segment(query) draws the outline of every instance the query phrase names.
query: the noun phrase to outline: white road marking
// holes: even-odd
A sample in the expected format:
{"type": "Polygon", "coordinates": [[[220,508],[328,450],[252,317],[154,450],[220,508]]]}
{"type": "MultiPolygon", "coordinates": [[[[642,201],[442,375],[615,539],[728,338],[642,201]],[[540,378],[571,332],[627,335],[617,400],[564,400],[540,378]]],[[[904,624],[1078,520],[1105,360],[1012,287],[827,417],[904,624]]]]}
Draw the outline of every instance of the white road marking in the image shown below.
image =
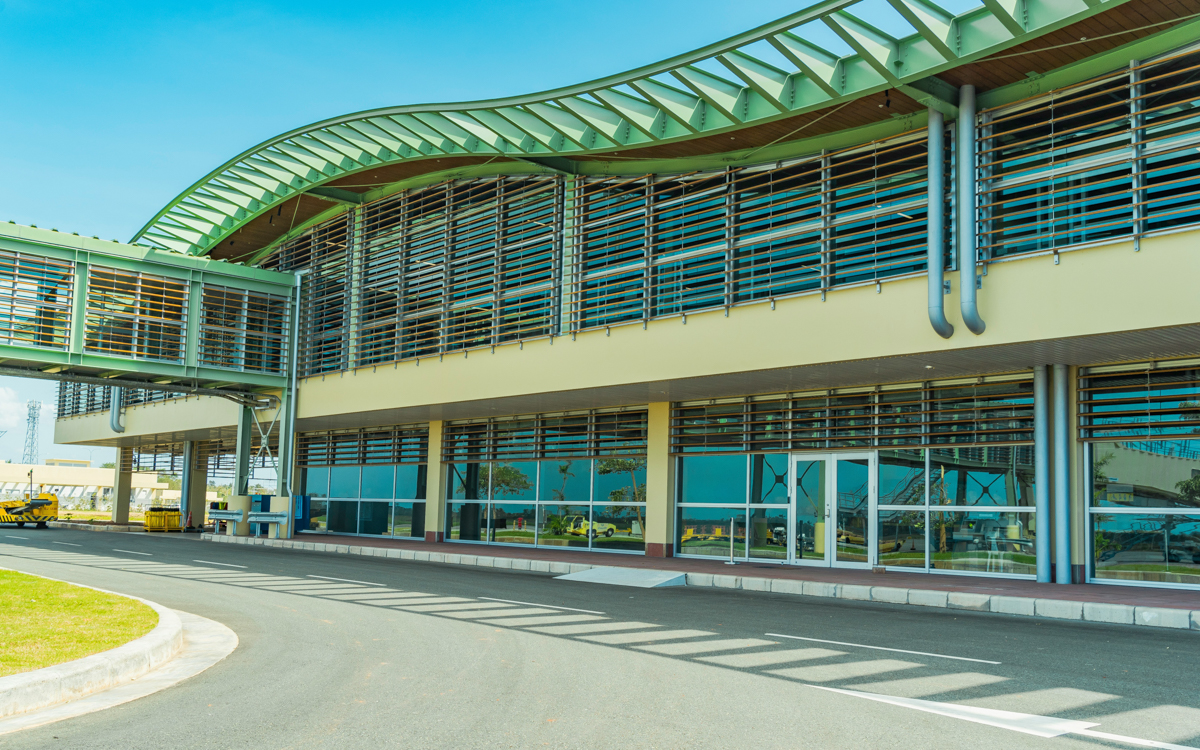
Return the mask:
{"type": "Polygon", "coordinates": [[[370,586],[386,587],[386,584],[367,582],[355,580],[315,575],[308,575],[305,577],[326,580],[360,584],[370,586]]]}
{"type": "Polygon", "coordinates": [[[1194,750],[1194,748],[1170,743],[1143,739],[1086,729],[1078,729],[1070,733],[1145,747],[1157,748],[1164,750],[1194,750]]]}
{"type": "MultiPolygon", "coordinates": [[[[577,614],[575,615],[560,614],[556,615],[550,615],[501,619],[480,619],[479,622],[487,624],[517,627],[558,624],[603,619],[597,616],[577,614]]],[[[494,613],[486,613],[490,616],[494,613]]]]}
{"type": "Polygon", "coordinates": [[[613,645],[661,640],[678,640],[682,639],[718,635],[712,632],[699,630],[682,629],[678,630],[659,631],[640,633],[628,633],[586,636],[580,636],[585,640],[613,645]]]}
{"type": "Polygon", "coordinates": [[[399,608],[404,608],[421,604],[435,605],[438,604],[455,604],[470,603],[470,599],[458,597],[439,597],[435,596],[430,598],[396,602],[393,606],[399,608]]]}
{"type": "Polygon", "coordinates": [[[8,539],[9,538],[14,539],[28,540],[28,538],[19,536],[10,535],[6,535],[8,539]]]}
{"type": "Polygon", "coordinates": [[[766,633],[767,636],[784,638],[837,645],[909,654],[994,665],[998,665],[1003,662],[925,652],[845,642],[781,634],[766,633]]]}
{"type": "MultiPolygon", "coordinates": [[[[489,603],[473,602],[454,604],[424,604],[416,602],[412,603],[402,603],[395,605],[411,612],[443,612],[473,610],[494,610],[510,608],[512,605],[497,603],[489,603]]],[[[490,612],[485,612],[481,614],[490,614],[490,612]]]]}
{"type": "Polygon", "coordinates": [[[727,651],[773,645],[777,645],[776,642],[754,639],[744,638],[740,639],[724,639],[704,641],[688,641],[676,643],[641,646],[634,647],[640,650],[667,655],[678,656],[717,651],[727,651]]]}
{"type": "Polygon", "coordinates": [[[531,615],[542,615],[557,614],[556,610],[541,608],[515,608],[510,610],[494,611],[482,612],[478,611],[456,612],[448,612],[442,613],[442,616],[459,619],[490,618],[531,615]]]}
{"type": "Polygon", "coordinates": [[[151,553],[138,552],[129,550],[113,548],[112,552],[113,551],[130,554],[140,555],[145,556],[152,556],[151,553]]]}
{"type": "Polygon", "coordinates": [[[194,558],[193,562],[216,565],[226,567],[230,567],[244,569],[248,566],[223,563],[211,561],[207,561],[195,559],[194,558]]]}
{"type": "Polygon", "coordinates": [[[83,545],[73,543],[58,541],[51,542],[53,543],[61,545],[81,547],[83,545]]]}
{"type": "Polygon", "coordinates": [[[531,628],[535,631],[551,635],[575,635],[587,633],[595,633],[611,631],[643,629],[649,629],[662,627],[654,623],[632,622],[600,622],[588,624],[541,627],[531,628]]]}
{"type": "Polygon", "coordinates": [[[776,675],[808,682],[827,682],[851,678],[865,677],[890,672],[925,666],[917,663],[890,659],[881,659],[853,662],[847,662],[805,667],[798,667],[775,670],[770,670],[769,674],[776,675]]]}
{"type": "Polygon", "coordinates": [[[535,603],[521,601],[509,600],[486,597],[478,597],[482,600],[502,602],[513,604],[541,607],[552,609],[586,613],[589,614],[604,615],[604,612],[573,608],[535,603]]]}
{"type": "Polygon", "coordinates": [[[856,690],[902,697],[915,698],[948,693],[991,685],[1002,682],[1007,682],[1010,678],[980,672],[952,672],[922,677],[888,680],[871,683],[857,683],[853,686],[856,690]]]}
{"type": "Polygon", "coordinates": [[[827,658],[837,656],[844,656],[845,652],[819,648],[805,648],[801,649],[789,649],[741,654],[735,654],[705,657],[699,657],[700,661],[736,668],[751,668],[769,666],[791,662],[827,658]]]}

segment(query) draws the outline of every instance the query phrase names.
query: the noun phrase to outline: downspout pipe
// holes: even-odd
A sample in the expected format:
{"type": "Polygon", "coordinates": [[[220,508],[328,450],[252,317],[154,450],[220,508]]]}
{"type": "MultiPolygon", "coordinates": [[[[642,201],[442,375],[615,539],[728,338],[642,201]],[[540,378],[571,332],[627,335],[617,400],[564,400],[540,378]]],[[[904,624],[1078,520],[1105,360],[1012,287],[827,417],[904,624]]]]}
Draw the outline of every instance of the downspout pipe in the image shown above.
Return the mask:
{"type": "Polygon", "coordinates": [[[1049,371],[1046,365],[1034,366],[1034,477],[1036,534],[1035,539],[1036,581],[1046,583],[1051,582],[1051,496],[1049,415],[1050,403],[1049,371]]]}
{"type": "Polygon", "coordinates": [[[1053,398],[1054,494],[1055,582],[1059,584],[1072,584],[1071,555],[1070,498],[1070,475],[1069,404],[1068,399],[1070,390],[1068,366],[1055,364],[1053,368],[1053,398]]]}
{"type": "Polygon", "coordinates": [[[120,421],[121,409],[121,404],[123,389],[118,387],[111,387],[110,394],[110,427],[113,432],[118,433],[122,433],[126,430],[120,421]]]}
{"type": "Polygon", "coordinates": [[[930,323],[939,336],[948,339],[953,335],[954,329],[945,316],[944,301],[944,276],[945,234],[943,205],[945,198],[944,169],[944,119],[941,111],[932,108],[928,109],[927,175],[927,260],[928,312],[930,323]]]}
{"type": "Polygon", "coordinates": [[[976,335],[982,334],[987,326],[979,314],[977,305],[976,274],[977,255],[976,238],[976,209],[977,187],[975,176],[976,138],[975,128],[976,112],[975,88],[971,84],[960,87],[956,140],[957,192],[956,216],[961,315],[967,328],[976,335]]]}

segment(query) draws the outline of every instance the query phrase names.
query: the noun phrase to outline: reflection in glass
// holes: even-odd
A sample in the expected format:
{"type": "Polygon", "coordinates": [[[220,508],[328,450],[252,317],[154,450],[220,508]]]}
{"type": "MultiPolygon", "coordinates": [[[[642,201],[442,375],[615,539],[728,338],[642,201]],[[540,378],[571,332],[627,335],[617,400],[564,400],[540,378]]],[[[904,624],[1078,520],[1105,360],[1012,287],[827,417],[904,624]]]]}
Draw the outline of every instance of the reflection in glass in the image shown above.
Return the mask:
{"type": "Polygon", "coordinates": [[[362,469],[361,480],[362,484],[361,493],[361,498],[378,499],[393,499],[395,466],[389,465],[364,465],[362,469]]]}
{"type": "Polygon", "coordinates": [[[771,559],[787,559],[787,529],[788,515],[786,506],[780,507],[751,507],[749,520],[750,544],[749,556],[752,558],[771,559]]]}
{"type": "Polygon", "coordinates": [[[425,502],[398,502],[392,504],[392,519],[391,534],[396,537],[425,538],[425,502]]]}
{"type": "Polygon", "coordinates": [[[931,450],[930,505],[996,506],[1033,506],[1033,445],[1017,446],[982,446],[962,448],[942,448],[931,450]]]}
{"type": "Polygon", "coordinates": [[[454,500],[487,500],[487,472],[481,470],[481,464],[475,463],[447,464],[447,499],[454,500]]]}
{"type": "Polygon", "coordinates": [[[883,565],[893,567],[925,568],[926,522],[926,511],[922,508],[909,509],[880,510],[878,527],[879,537],[879,562],[883,565]]]}
{"type": "Polygon", "coordinates": [[[641,457],[628,458],[600,458],[595,461],[595,478],[594,503],[622,504],[646,502],[646,459],[641,457]]]}
{"type": "Polygon", "coordinates": [[[315,497],[310,500],[309,509],[309,525],[308,530],[313,531],[323,532],[327,531],[327,507],[328,501],[322,498],[315,497]]]}
{"type": "Polygon", "coordinates": [[[402,464],[396,466],[396,475],[395,498],[400,499],[426,499],[427,465],[402,464]]]}
{"type": "Polygon", "coordinates": [[[313,497],[317,497],[321,498],[328,497],[329,477],[329,467],[308,467],[304,469],[304,486],[301,493],[313,497]]]}
{"type": "Polygon", "coordinates": [[[789,458],[787,454],[756,454],[751,456],[750,477],[750,504],[769,503],[787,504],[789,500],[788,490],[789,458]]]}
{"type": "Polygon", "coordinates": [[[686,503],[746,503],[747,459],[746,455],[714,455],[710,456],[687,456],[681,458],[678,470],[678,501],[686,503]]]}
{"type": "Polygon", "coordinates": [[[929,524],[931,552],[931,566],[936,569],[985,573],[1036,574],[1035,541],[1032,533],[1027,527],[1034,514],[1030,513],[995,511],[989,512],[931,511],[929,524]]]}
{"type": "Polygon", "coordinates": [[[491,476],[481,477],[481,486],[486,486],[490,483],[492,500],[499,502],[534,502],[537,478],[537,462],[496,462],[485,466],[483,470],[491,476]]]}
{"type": "Polygon", "coordinates": [[[538,546],[567,547],[588,547],[592,528],[590,520],[590,507],[585,505],[562,505],[542,505],[538,507],[538,546]]]}
{"type": "Polygon", "coordinates": [[[1094,488],[1092,506],[1200,510],[1200,440],[1139,440],[1117,443],[1096,443],[1091,446],[1091,459],[1094,488]]]}
{"type": "Polygon", "coordinates": [[[337,498],[359,498],[359,482],[360,466],[332,466],[330,470],[330,497],[337,498]]]}
{"type": "Polygon", "coordinates": [[[358,533],[362,534],[379,535],[387,534],[391,514],[390,503],[386,502],[380,502],[362,501],[359,508],[359,522],[358,533]]]}
{"type": "Polygon", "coordinates": [[[1092,515],[1094,577],[1098,579],[1200,585],[1200,515],[1096,513],[1092,515]]]}
{"type": "Polygon", "coordinates": [[[328,531],[336,533],[358,533],[358,501],[329,500],[328,505],[328,531]]]}
{"type": "Polygon", "coordinates": [[[481,541],[482,522],[485,514],[486,504],[478,503],[447,503],[446,536],[449,539],[467,541],[481,541]]]}
{"type": "Polygon", "coordinates": [[[908,450],[879,450],[877,462],[878,470],[878,505],[923,505],[925,501],[925,453],[923,449],[908,450]]]}
{"type": "Polygon", "coordinates": [[[736,527],[733,533],[733,548],[735,557],[740,558],[745,556],[746,509],[744,505],[738,507],[679,507],[677,529],[680,554],[701,555],[729,559],[731,546],[731,518],[736,527]]]}
{"type": "Polygon", "coordinates": [[[593,509],[592,525],[593,531],[593,550],[612,550],[644,551],[644,526],[645,506],[597,505],[593,509]]]}
{"type": "Polygon", "coordinates": [[[836,552],[836,561],[862,563],[868,562],[868,543],[869,481],[869,459],[843,459],[837,459],[836,552]]]}
{"type": "Polygon", "coordinates": [[[795,467],[796,477],[795,493],[796,501],[796,537],[795,558],[823,560],[826,558],[826,500],[827,496],[826,483],[826,462],[822,460],[798,460],[795,467]]]}
{"type": "Polygon", "coordinates": [[[587,459],[561,459],[540,462],[540,481],[538,501],[545,503],[565,504],[590,502],[591,461],[587,459]]]}
{"type": "Polygon", "coordinates": [[[490,531],[490,542],[533,545],[535,540],[536,510],[534,504],[493,504],[487,526],[490,531]]]}

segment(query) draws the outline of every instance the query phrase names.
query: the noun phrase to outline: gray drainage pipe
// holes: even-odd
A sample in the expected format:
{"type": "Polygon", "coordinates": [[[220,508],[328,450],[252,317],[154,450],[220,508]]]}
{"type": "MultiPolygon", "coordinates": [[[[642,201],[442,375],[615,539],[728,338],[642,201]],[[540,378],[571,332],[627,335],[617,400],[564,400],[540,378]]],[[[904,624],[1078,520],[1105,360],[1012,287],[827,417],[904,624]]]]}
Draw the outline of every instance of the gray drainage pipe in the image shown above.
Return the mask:
{"type": "Polygon", "coordinates": [[[110,427],[114,433],[123,433],[125,429],[120,423],[122,388],[112,387],[110,393],[110,427]]]}
{"type": "Polygon", "coordinates": [[[944,262],[945,252],[944,213],[942,209],[945,198],[943,162],[944,156],[944,120],[941,111],[930,108],[928,112],[927,173],[927,258],[928,314],[933,329],[943,338],[951,338],[955,329],[946,318],[944,307],[944,262]]]}
{"type": "Polygon", "coordinates": [[[956,209],[960,287],[960,309],[966,327],[976,335],[982,334],[987,326],[978,313],[976,289],[976,261],[977,257],[976,240],[975,120],[976,113],[975,90],[970,84],[960,87],[959,108],[956,136],[957,194],[956,209]]]}

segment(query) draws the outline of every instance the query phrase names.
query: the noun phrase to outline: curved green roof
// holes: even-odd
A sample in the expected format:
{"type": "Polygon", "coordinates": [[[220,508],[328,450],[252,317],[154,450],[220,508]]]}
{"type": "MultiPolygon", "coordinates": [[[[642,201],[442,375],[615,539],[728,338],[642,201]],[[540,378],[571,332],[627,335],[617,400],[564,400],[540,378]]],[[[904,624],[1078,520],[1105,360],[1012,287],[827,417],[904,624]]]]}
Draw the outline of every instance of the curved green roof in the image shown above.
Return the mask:
{"type": "Polygon", "coordinates": [[[253,147],[217,168],[176,197],[133,237],[133,241],[192,254],[204,254],[231,233],[290,198],[354,172],[384,165],[437,157],[477,156],[528,159],[581,156],[681,141],[739,129],[829,107],[893,87],[922,103],[955,115],[953,90],[930,76],[979,59],[1126,2],[1122,0],[985,0],[983,5],[956,16],[930,0],[886,0],[912,30],[903,36],[891,36],[864,20],[864,0],[823,0],[795,14],[686,54],[608,78],[532,95],[479,102],[389,107],[334,118],[290,131],[253,147]],[[840,56],[805,40],[807,24],[819,24],[834,32],[851,52],[840,56]],[[763,59],[765,46],[771,47],[771,63],[763,59]]]}

